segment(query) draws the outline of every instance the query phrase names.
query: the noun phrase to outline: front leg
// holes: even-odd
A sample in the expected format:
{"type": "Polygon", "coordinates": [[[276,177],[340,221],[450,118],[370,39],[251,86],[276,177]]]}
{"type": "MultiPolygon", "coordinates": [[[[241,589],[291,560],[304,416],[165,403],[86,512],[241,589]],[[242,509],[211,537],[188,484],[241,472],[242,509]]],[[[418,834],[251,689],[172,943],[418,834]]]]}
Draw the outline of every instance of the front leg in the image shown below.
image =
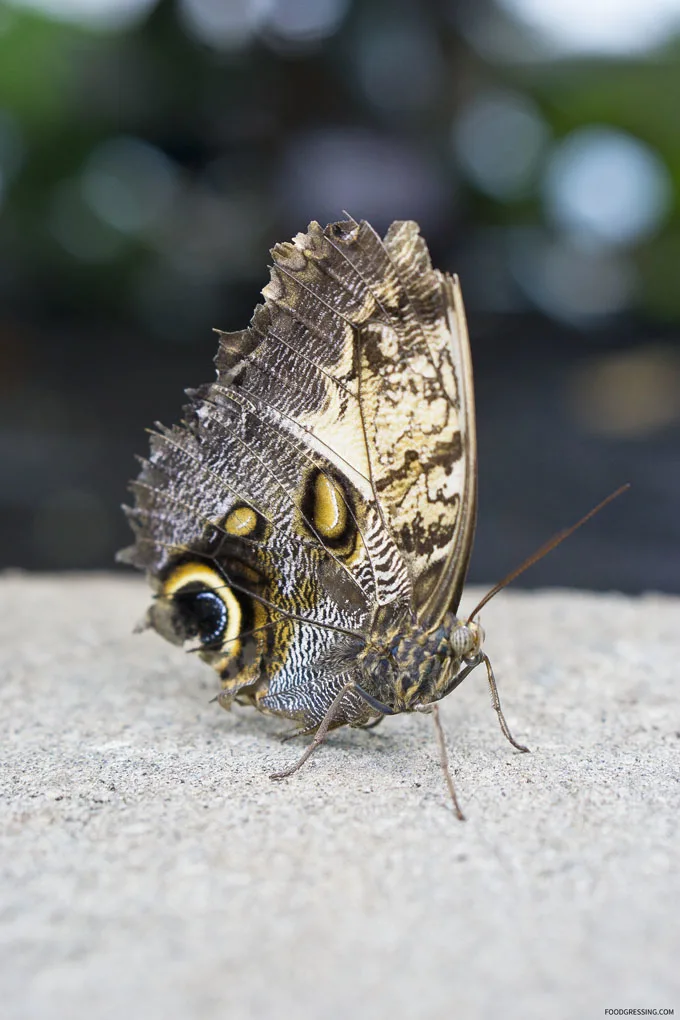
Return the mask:
{"type": "Polygon", "coordinates": [[[447,696],[460,685],[475,668],[483,662],[487,671],[487,680],[490,689],[493,707],[496,712],[503,735],[517,750],[528,753],[529,748],[521,744],[513,737],[503,713],[493,670],[488,656],[481,652],[466,665],[453,679],[441,697],[447,696]]]}

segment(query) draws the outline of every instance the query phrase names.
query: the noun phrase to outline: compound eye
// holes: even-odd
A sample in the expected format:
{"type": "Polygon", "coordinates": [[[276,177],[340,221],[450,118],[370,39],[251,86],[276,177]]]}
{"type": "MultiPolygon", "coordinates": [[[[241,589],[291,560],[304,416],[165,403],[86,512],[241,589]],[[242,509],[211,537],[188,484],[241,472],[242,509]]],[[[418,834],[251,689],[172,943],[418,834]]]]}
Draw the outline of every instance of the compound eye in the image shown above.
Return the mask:
{"type": "Polygon", "coordinates": [[[466,625],[458,625],[453,630],[451,636],[451,644],[455,654],[459,658],[464,658],[468,656],[474,648],[476,639],[470,627],[466,625]]]}
{"type": "Polygon", "coordinates": [[[176,593],[174,597],[176,610],[187,638],[198,638],[206,647],[220,647],[228,625],[228,610],[224,602],[217,593],[206,589],[191,590],[183,589],[176,593]]]}

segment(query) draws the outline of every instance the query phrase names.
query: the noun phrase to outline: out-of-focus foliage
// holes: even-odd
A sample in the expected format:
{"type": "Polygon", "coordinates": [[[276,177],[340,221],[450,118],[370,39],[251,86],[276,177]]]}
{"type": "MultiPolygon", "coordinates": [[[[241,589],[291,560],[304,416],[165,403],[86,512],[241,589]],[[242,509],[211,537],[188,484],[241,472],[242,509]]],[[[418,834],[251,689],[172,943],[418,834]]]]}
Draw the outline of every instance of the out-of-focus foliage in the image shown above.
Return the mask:
{"type": "MultiPolygon", "coordinates": [[[[485,485],[497,501],[480,523],[492,552],[479,573],[493,577],[505,546],[519,551],[529,532],[539,541],[548,527],[630,472],[630,443],[645,444],[660,474],[668,471],[667,446],[680,421],[680,362],[676,340],[680,314],[680,132],[676,105],[680,89],[680,2],[582,0],[353,0],[14,0],[0,9],[0,435],[2,554],[7,563],[52,566],[105,564],[124,535],[115,512],[133,449],[143,449],[142,424],[158,413],[176,419],[179,389],[209,376],[212,326],[243,327],[264,281],[267,248],[315,220],[337,219],[344,208],[383,229],[394,217],[418,218],[438,264],[462,275],[475,344],[485,485]],[[502,465],[511,463],[524,482],[525,511],[508,505],[502,465]],[[539,482],[561,456],[563,481],[539,482]],[[601,451],[588,466],[583,464],[584,449],[601,451]],[[552,411],[539,404],[549,391],[552,411]]],[[[557,575],[584,583],[648,587],[644,565],[619,574],[613,547],[603,569],[557,575]]],[[[649,584],[674,588],[670,569],[649,567],[649,584]]],[[[642,531],[642,494],[625,519],[642,531]]],[[[658,482],[671,500],[679,486],[658,482]]]]}

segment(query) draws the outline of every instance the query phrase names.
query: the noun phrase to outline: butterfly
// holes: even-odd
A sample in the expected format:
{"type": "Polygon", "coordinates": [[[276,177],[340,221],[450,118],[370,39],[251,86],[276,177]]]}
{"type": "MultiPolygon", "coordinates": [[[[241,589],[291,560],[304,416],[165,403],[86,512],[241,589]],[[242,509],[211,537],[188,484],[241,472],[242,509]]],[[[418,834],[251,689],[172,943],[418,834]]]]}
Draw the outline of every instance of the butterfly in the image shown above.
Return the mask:
{"type": "Polygon", "coordinates": [[[136,541],[118,557],[146,571],[155,593],[145,622],[166,639],[194,650],[219,674],[222,689],[217,699],[226,709],[236,702],[296,722],[295,735],[314,735],[300,761],[271,778],[284,778],[299,768],[333,727],[371,727],[388,715],[417,711],[433,713],[444,772],[457,815],[463,818],[451,778],[437,705],[479,665],[484,665],[502,732],[518,750],[528,750],[513,738],[504,719],[476,611],[462,619],[458,611],[473,544],[477,507],[477,467],[473,375],[466,320],[458,278],[435,270],[416,222],[394,221],[382,239],[368,223],[350,218],[321,227],[319,223],[272,249],[271,276],[248,329],[219,335],[216,381],[187,392],[190,402],[179,425],[152,431],[150,454],[131,487],[136,505],[126,508],[136,541]]]}

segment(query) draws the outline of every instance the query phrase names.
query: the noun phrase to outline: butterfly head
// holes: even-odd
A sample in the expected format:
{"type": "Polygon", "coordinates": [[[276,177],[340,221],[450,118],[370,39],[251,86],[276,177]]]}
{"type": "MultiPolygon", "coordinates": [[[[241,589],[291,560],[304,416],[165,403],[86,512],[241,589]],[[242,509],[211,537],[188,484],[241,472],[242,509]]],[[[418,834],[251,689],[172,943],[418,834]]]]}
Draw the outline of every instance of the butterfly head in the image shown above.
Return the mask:
{"type": "Polygon", "coordinates": [[[404,628],[369,643],[360,656],[361,679],[360,686],[375,704],[384,706],[392,713],[415,710],[439,700],[455,687],[457,675],[463,667],[479,660],[484,633],[480,625],[473,621],[462,621],[449,612],[436,630],[428,631],[418,627],[404,628]]]}

